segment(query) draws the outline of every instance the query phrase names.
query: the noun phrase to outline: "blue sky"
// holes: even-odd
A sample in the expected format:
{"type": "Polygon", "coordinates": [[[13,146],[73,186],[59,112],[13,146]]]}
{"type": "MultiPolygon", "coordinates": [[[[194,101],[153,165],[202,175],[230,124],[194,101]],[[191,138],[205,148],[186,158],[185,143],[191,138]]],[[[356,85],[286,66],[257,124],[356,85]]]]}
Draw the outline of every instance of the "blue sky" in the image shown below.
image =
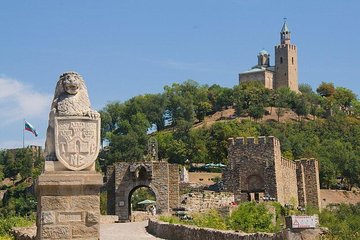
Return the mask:
{"type": "Polygon", "coordinates": [[[69,0],[58,1],[34,0],[30,1],[0,1],[0,118],[0,148],[22,147],[22,132],[24,118],[34,125],[39,133],[37,139],[28,132],[25,133],[25,145],[33,144],[44,145],[50,103],[58,76],[65,71],[73,70],[78,72],[85,78],[92,104],[95,109],[101,109],[110,101],[123,101],[140,94],[162,92],[163,86],[193,78],[201,84],[217,84],[228,87],[238,84],[238,73],[246,70],[257,63],[257,53],[264,48],[272,55],[271,63],[273,64],[274,46],[279,43],[279,32],[283,23],[283,18],[287,17],[292,37],[291,41],[298,46],[299,83],[308,83],[315,89],[323,81],[352,89],[356,94],[360,96],[358,69],[360,65],[360,13],[360,1],[355,0],[341,1],[325,1],[304,0],[300,1],[234,0],[184,0],[180,1],[158,0],[125,0],[121,1],[69,0]]]}

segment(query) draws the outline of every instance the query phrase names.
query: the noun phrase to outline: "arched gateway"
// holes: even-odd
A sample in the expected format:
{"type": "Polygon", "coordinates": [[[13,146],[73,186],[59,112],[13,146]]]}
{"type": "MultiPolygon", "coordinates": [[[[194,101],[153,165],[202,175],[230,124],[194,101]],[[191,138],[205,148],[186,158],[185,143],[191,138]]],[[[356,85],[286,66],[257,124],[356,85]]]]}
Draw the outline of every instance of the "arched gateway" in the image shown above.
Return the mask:
{"type": "Polygon", "coordinates": [[[172,208],[178,207],[179,199],[179,169],[177,164],[171,164],[164,162],[145,162],[133,163],[119,162],[107,168],[107,204],[108,214],[114,214],[118,216],[120,222],[125,222],[130,220],[130,199],[132,194],[137,188],[145,186],[150,188],[155,193],[156,199],[156,207],[158,213],[167,212],[172,208]]]}

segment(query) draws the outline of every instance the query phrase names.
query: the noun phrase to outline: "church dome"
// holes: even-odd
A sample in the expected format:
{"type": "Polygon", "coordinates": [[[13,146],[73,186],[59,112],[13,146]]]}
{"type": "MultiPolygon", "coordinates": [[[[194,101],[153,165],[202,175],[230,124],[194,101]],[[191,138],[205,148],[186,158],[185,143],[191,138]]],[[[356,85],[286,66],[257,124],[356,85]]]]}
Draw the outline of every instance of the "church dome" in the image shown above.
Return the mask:
{"type": "Polygon", "coordinates": [[[264,49],[260,51],[259,54],[260,55],[269,55],[269,53],[265,50],[264,49]]]}

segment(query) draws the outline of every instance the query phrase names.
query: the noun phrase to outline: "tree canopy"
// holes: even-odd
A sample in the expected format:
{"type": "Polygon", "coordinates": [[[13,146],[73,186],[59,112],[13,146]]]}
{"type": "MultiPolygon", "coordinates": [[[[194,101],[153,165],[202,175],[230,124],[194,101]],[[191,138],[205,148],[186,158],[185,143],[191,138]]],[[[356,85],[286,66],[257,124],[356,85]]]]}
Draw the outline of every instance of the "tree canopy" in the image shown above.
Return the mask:
{"type": "Polygon", "coordinates": [[[280,139],[282,153],[289,159],[307,158],[314,157],[320,161],[320,175],[322,186],[327,187],[345,186],[349,187],[360,184],[360,119],[360,103],[356,96],[351,90],[341,87],[336,87],[331,83],[322,83],[314,93],[309,85],[299,85],[300,93],[296,93],[286,88],[271,90],[256,82],[243,83],[232,88],[224,88],[216,84],[211,86],[201,85],[191,79],[180,84],[176,83],[164,87],[164,92],[159,94],[148,94],[134,97],[123,103],[117,102],[110,103],[100,111],[102,118],[102,139],[106,140],[108,144],[101,153],[100,157],[105,160],[102,167],[117,161],[142,161],[146,153],[148,140],[151,132],[158,139],[159,159],[166,159],[170,162],[184,164],[187,160],[193,163],[227,163],[227,141],[228,137],[272,135],[280,139]],[[247,117],[248,120],[229,119],[224,122],[220,121],[208,126],[195,127],[197,123],[203,121],[205,117],[227,108],[234,108],[237,116],[247,117]],[[298,121],[280,122],[283,115],[289,109],[298,115],[298,121]],[[277,115],[279,121],[260,121],[266,113],[274,110],[277,115]],[[156,130],[150,132],[149,127],[156,130]]]}

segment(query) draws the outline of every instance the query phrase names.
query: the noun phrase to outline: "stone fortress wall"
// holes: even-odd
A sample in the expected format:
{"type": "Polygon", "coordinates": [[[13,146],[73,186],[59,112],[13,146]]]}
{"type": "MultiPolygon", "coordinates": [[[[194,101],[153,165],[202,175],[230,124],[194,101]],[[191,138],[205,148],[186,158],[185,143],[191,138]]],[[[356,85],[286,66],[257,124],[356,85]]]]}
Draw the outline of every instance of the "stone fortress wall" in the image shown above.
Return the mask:
{"type": "Polygon", "coordinates": [[[236,201],[241,202],[254,200],[258,201],[269,200],[277,201],[283,205],[288,204],[296,206],[302,206],[311,205],[320,208],[320,187],[318,172],[318,162],[314,159],[302,159],[294,161],[287,160],[281,156],[280,143],[278,139],[272,136],[267,137],[261,136],[256,139],[252,137],[244,138],[240,137],[235,139],[229,138],[228,159],[229,163],[227,168],[223,174],[224,185],[225,189],[234,193],[236,201]]]}
{"type": "Polygon", "coordinates": [[[203,191],[201,192],[193,192],[185,194],[183,194],[180,198],[180,207],[183,207],[188,211],[204,212],[209,210],[211,208],[215,208],[219,209],[221,208],[230,206],[234,201],[234,197],[233,193],[225,192],[203,191]]]}

